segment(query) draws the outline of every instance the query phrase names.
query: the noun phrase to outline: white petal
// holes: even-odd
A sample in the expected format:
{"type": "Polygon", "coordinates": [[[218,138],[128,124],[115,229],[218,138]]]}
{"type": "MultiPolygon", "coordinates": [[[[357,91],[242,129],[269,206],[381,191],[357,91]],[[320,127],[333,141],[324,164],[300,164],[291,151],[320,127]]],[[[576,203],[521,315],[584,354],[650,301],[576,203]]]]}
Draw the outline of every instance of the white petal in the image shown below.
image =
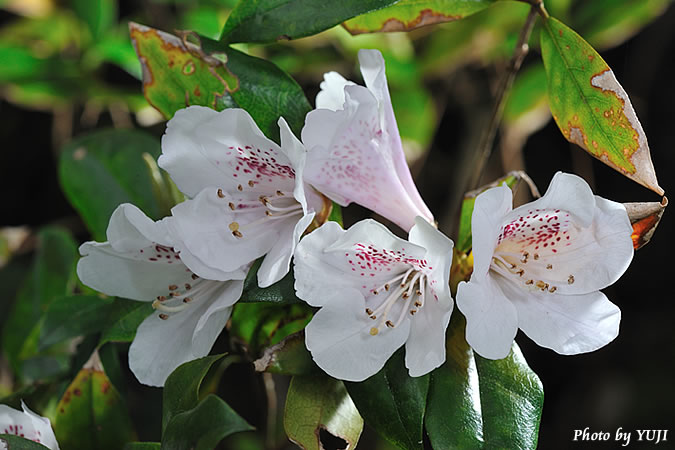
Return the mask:
{"type": "MultiPolygon", "coordinates": [[[[0,405],[0,434],[4,434],[17,435],[41,444],[53,450],[58,450],[59,447],[54,435],[49,419],[40,416],[29,410],[22,400],[23,413],[6,405],[0,405]]],[[[0,442],[0,448],[7,448],[1,440],[0,442]]]]}
{"type": "Polygon", "coordinates": [[[471,279],[480,282],[487,276],[504,217],[512,210],[512,191],[505,184],[501,186],[489,189],[476,197],[472,217],[472,250],[474,262],[474,267],[471,279]]]}
{"type": "Polygon", "coordinates": [[[618,307],[609,301],[603,293],[598,291],[580,295],[555,295],[533,292],[525,295],[514,291],[504,283],[505,293],[512,301],[518,312],[519,327],[531,339],[541,346],[552,349],[558,353],[568,355],[590,352],[600,348],[612,341],[618,335],[621,313],[618,307]]]}
{"type": "Polygon", "coordinates": [[[208,187],[220,187],[231,192],[240,184],[247,189],[249,181],[254,182],[256,190],[265,189],[274,193],[277,189],[290,190],[293,186],[293,171],[287,159],[277,144],[265,137],[248,113],[241,109],[227,109],[220,112],[205,112],[206,108],[193,106],[177,112],[167,125],[167,131],[162,140],[162,149],[163,153],[158,162],[161,167],[167,170],[181,191],[190,197],[194,197],[202,190],[208,187]]]}
{"type": "Polygon", "coordinates": [[[30,410],[22,399],[21,404],[22,408],[25,414],[29,416],[33,425],[35,432],[38,436],[39,440],[33,438],[29,438],[53,450],[59,450],[59,446],[55,436],[49,419],[39,415],[30,410]]]}
{"type": "Polygon", "coordinates": [[[445,304],[432,298],[428,298],[423,307],[417,314],[409,319],[410,325],[410,333],[406,343],[406,352],[405,361],[411,377],[421,376],[442,365],[445,361],[445,336],[453,308],[452,302],[445,304]]]}
{"type": "Polygon", "coordinates": [[[403,321],[398,327],[382,329],[376,336],[370,335],[370,329],[377,324],[364,314],[365,302],[362,295],[354,289],[344,289],[339,292],[325,293],[336,298],[326,301],[326,306],[319,311],[305,329],[306,335],[306,345],[318,366],[331,376],[339,379],[358,382],[366,379],[379,371],[394,352],[403,345],[409,333],[410,325],[409,321],[403,321]]]}
{"type": "Polygon", "coordinates": [[[344,91],[344,87],[348,85],[353,85],[354,83],[346,79],[336,72],[329,72],[324,74],[324,81],[321,82],[320,86],[321,90],[317,95],[315,102],[316,109],[328,109],[334,111],[342,109],[345,101],[344,91]]]}
{"type": "Polygon", "coordinates": [[[449,279],[453,253],[454,242],[430,224],[424,218],[418,216],[415,220],[415,225],[411,230],[409,236],[409,242],[423,246],[427,251],[424,258],[426,259],[432,271],[430,275],[432,287],[440,302],[446,307],[453,304],[449,284],[449,279]]]}
{"type": "Polygon", "coordinates": [[[577,219],[577,223],[584,227],[589,227],[593,219],[595,207],[595,201],[593,193],[586,181],[575,175],[561,172],[557,172],[554,176],[545,194],[539,199],[524,205],[514,210],[507,220],[514,216],[519,215],[524,209],[559,209],[570,213],[577,219]]]}
{"type": "Polygon", "coordinates": [[[194,198],[176,205],[172,210],[177,238],[176,251],[188,251],[207,265],[225,271],[234,271],[258,258],[268,252],[280,237],[278,228],[283,222],[297,220],[292,217],[287,219],[267,220],[248,229],[244,228],[246,224],[266,217],[256,194],[244,192],[237,198],[220,198],[215,189],[205,189],[194,198]],[[227,206],[231,200],[235,205],[240,203],[259,204],[257,208],[251,212],[246,208],[239,208],[232,210],[227,206]],[[240,225],[242,237],[235,237],[228,226],[235,222],[240,225]]]}
{"type": "Polygon", "coordinates": [[[421,197],[413,180],[404,153],[390,96],[385,73],[385,62],[379,50],[361,49],[358,54],[361,71],[366,86],[375,96],[379,102],[380,119],[385,141],[389,149],[399,180],[418,209],[418,214],[424,217],[428,222],[433,222],[433,216],[421,197]]]}
{"type": "MultiPolygon", "coordinates": [[[[295,136],[290,129],[287,123],[282,117],[278,122],[280,129],[281,147],[281,151],[286,155],[295,171],[295,186],[293,192],[293,196],[301,205],[305,214],[309,211],[305,191],[304,171],[306,162],[306,149],[302,144],[295,136]]],[[[312,210],[322,207],[317,201],[316,204],[311,205],[310,209],[312,210]]]]}
{"type": "MultiPolygon", "coordinates": [[[[160,295],[164,294],[170,284],[182,284],[190,281],[191,271],[179,260],[171,259],[150,261],[139,252],[144,249],[146,255],[153,247],[145,247],[133,253],[129,252],[121,253],[117,251],[108,243],[87,242],[82,245],[79,250],[82,256],[77,265],[77,274],[81,281],[88,286],[106,294],[137,300],[149,301],[160,295]]],[[[156,256],[153,251],[149,257],[156,256]]]]}
{"type": "Polygon", "coordinates": [[[159,319],[159,311],[146,318],[139,327],[129,350],[129,364],[131,369],[141,383],[152,386],[163,386],[168,375],[180,365],[208,354],[216,338],[224,327],[230,312],[229,306],[238,299],[235,294],[241,294],[242,281],[232,282],[211,282],[220,284],[216,289],[211,291],[209,296],[194,298],[192,303],[183,311],[173,314],[166,320],[159,319]]]}
{"type": "Polygon", "coordinates": [[[280,230],[280,238],[277,242],[267,254],[258,272],[258,283],[260,287],[268,287],[280,280],[288,273],[290,266],[290,262],[300,238],[314,218],[315,214],[311,213],[302,217],[301,220],[294,224],[291,221],[284,225],[288,230],[280,230]]]}
{"type": "Polygon", "coordinates": [[[473,281],[468,283],[462,282],[458,285],[457,300],[457,306],[466,318],[466,339],[471,347],[482,356],[491,359],[501,359],[508,356],[518,328],[518,315],[516,309],[509,299],[504,294],[497,283],[490,276],[480,283],[473,281]]]}
{"type": "Polygon", "coordinates": [[[171,240],[164,225],[161,221],[155,222],[144,214],[139,208],[131,204],[121,204],[115,210],[111,216],[107,230],[107,234],[108,240],[114,249],[120,252],[126,252],[135,251],[152,243],[163,245],[171,246],[171,240]]]}

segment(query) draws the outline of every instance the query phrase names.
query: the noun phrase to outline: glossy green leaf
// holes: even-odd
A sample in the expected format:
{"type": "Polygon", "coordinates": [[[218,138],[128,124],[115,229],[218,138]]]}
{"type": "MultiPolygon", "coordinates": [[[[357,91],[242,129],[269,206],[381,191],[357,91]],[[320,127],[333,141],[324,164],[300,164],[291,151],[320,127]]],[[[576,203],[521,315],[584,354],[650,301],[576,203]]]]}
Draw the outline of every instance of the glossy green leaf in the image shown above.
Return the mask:
{"type": "Polygon", "coordinates": [[[165,213],[161,210],[153,194],[150,175],[143,161],[143,153],[149,153],[154,159],[160,155],[160,145],[157,139],[143,132],[132,130],[107,130],[97,132],[75,139],[64,148],[61,156],[59,168],[60,182],[68,199],[81,216],[95,239],[99,241],[106,241],[106,231],[111,214],[117,206],[123,203],[133,203],[151,217],[157,219],[165,213]]]}
{"type": "Polygon", "coordinates": [[[474,354],[464,339],[465,321],[461,315],[455,313],[450,324],[446,363],[432,373],[425,423],[425,429],[434,448],[536,448],[543,403],[543,390],[540,380],[528,366],[515,342],[509,356],[501,360],[488,360],[474,354]]]}
{"type": "Polygon", "coordinates": [[[36,354],[41,321],[44,313],[48,306],[55,298],[68,294],[74,286],[74,272],[77,255],[77,249],[73,239],[65,230],[50,227],[42,230],[38,235],[38,247],[30,271],[25,279],[4,325],[2,337],[2,344],[4,352],[15,371],[20,372],[21,360],[36,354]]]}
{"type": "Polygon", "coordinates": [[[490,188],[498,186],[504,183],[510,188],[515,189],[516,185],[522,180],[522,172],[514,171],[490,184],[473,191],[466,193],[463,200],[461,209],[459,229],[455,249],[459,252],[468,253],[472,246],[471,223],[472,215],[476,197],[482,192],[490,188]]]}
{"type": "Polygon", "coordinates": [[[592,155],[626,176],[661,195],[665,192],[658,184],[651,158],[647,139],[628,97],[609,67],[597,52],[575,32],[554,18],[544,21],[545,29],[541,34],[541,49],[547,75],[551,111],[555,120],[566,139],[579,145],[592,155]]]}
{"type": "Polygon", "coordinates": [[[315,374],[303,376],[293,376],[287,394],[284,415],[284,428],[290,440],[305,450],[323,450],[322,439],[324,433],[328,433],[345,441],[346,445],[345,450],[353,450],[356,446],[363,428],[364,422],[349,395],[342,381],[336,380],[324,374],[315,374]]]}
{"type": "Polygon", "coordinates": [[[72,7],[75,12],[87,25],[95,41],[99,39],[103,33],[109,29],[116,20],[117,10],[117,0],[99,0],[95,1],[87,0],[72,0],[72,7]]]}
{"type": "Polygon", "coordinates": [[[267,372],[288,375],[305,375],[311,373],[315,373],[320,370],[313,360],[305,344],[305,335],[303,330],[288,336],[278,343],[265,349],[262,356],[254,362],[254,366],[257,372],[267,372]]]}
{"type": "Polygon", "coordinates": [[[5,443],[7,450],[44,450],[48,448],[43,445],[24,438],[18,436],[5,434],[0,434],[0,443],[5,443]]]}
{"type": "Polygon", "coordinates": [[[379,10],[358,16],[345,22],[344,27],[352,34],[375,32],[408,31],[428,25],[462,19],[468,16],[488,7],[498,0],[475,0],[471,1],[461,0],[401,0],[393,5],[379,10]]]}
{"type": "Polygon", "coordinates": [[[398,0],[347,0],[328,2],[318,2],[314,0],[247,0],[239,2],[228,18],[222,33],[221,40],[228,43],[241,42],[273,42],[279,40],[288,40],[312,35],[337,25],[346,20],[361,14],[367,13],[395,3],[398,0]]]}
{"type": "Polygon", "coordinates": [[[507,125],[515,124],[522,120],[527,122],[531,115],[543,107],[548,109],[547,96],[547,88],[546,73],[543,64],[539,63],[529,65],[520,71],[508,95],[504,110],[503,119],[507,125]]]}
{"type": "Polygon", "coordinates": [[[102,331],[101,338],[99,345],[100,346],[108,342],[131,342],[134,338],[138,327],[143,321],[147,317],[154,311],[150,302],[142,302],[129,300],[117,299],[116,302],[115,314],[102,331]]]}
{"type": "Polygon", "coordinates": [[[279,135],[277,120],[282,114],[294,132],[299,135],[306,114],[311,108],[301,88],[291,77],[269,61],[257,58],[205,38],[200,39],[213,53],[207,53],[197,45],[170,34],[131,22],[130,27],[131,38],[143,67],[144,93],[149,103],[169,119],[176,111],[189,105],[201,105],[220,110],[230,107],[241,107],[249,112],[263,132],[272,139],[277,139],[279,135]]]}
{"type": "Polygon", "coordinates": [[[257,273],[262,263],[262,257],[253,263],[253,265],[249,271],[245,280],[244,285],[243,292],[239,302],[257,302],[280,303],[299,303],[302,301],[295,295],[293,270],[291,269],[286,276],[276,283],[266,288],[262,288],[258,286],[257,273]]]}
{"type": "Polygon", "coordinates": [[[163,395],[162,427],[164,431],[173,417],[181,413],[196,407],[199,402],[199,389],[205,376],[213,365],[226,355],[222,354],[203,357],[183,364],[170,374],[165,383],[163,395]]]}
{"type": "Polygon", "coordinates": [[[224,438],[237,432],[250,431],[254,429],[220,398],[211,394],[192,409],[179,413],[172,418],[164,432],[161,445],[161,450],[182,450],[186,449],[205,450],[213,449],[224,438]]]}
{"type": "Polygon", "coordinates": [[[117,450],[124,447],[125,443],[134,440],[134,434],[127,408],[119,394],[106,375],[100,369],[100,364],[88,364],[79,373],[66,390],[57,407],[56,419],[54,425],[55,434],[61,448],[77,450],[104,449],[117,450]]]}
{"type": "Polygon", "coordinates": [[[284,304],[259,302],[255,303],[243,303],[239,302],[235,305],[232,317],[232,325],[230,329],[231,337],[241,342],[248,350],[251,356],[258,356],[262,348],[277,344],[287,336],[303,329],[311,319],[314,311],[305,303],[284,304]]]}
{"type": "Polygon", "coordinates": [[[402,347],[391,357],[382,370],[365,381],[358,383],[347,382],[345,384],[350,395],[364,419],[371,426],[385,439],[403,449],[422,449],[423,433],[423,419],[425,414],[430,376],[426,375],[419,377],[410,377],[404,361],[404,351],[402,347]]]}

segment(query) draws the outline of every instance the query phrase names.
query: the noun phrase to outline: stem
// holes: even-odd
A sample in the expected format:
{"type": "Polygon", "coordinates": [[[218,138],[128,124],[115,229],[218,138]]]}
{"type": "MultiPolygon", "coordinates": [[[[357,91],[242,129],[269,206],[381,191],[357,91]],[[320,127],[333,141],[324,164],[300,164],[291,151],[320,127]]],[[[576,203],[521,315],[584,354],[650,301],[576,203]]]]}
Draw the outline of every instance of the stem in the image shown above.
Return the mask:
{"type": "Polygon", "coordinates": [[[532,30],[534,26],[537,14],[545,13],[541,0],[530,0],[535,3],[531,8],[521,31],[513,54],[505,72],[500,81],[496,97],[489,124],[482,135],[478,146],[479,158],[470,182],[468,190],[478,189],[481,176],[492,152],[497,129],[501,121],[506,101],[506,95],[513,83],[516,74],[520,68],[525,57],[529,51],[528,43],[532,30]]]}

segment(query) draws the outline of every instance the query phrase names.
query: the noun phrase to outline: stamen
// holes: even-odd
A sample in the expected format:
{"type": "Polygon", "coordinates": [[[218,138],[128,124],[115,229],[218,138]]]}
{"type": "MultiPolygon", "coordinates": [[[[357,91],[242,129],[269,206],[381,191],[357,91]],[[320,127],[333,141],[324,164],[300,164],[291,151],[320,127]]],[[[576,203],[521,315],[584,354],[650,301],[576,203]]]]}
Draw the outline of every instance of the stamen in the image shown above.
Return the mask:
{"type": "Polygon", "coordinates": [[[192,274],[191,276],[192,280],[196,280],[199,279],[199,276],[195,274],[192,274]]]}
{"type": "Polygon", "coordinates": [[[278,196],[284,196],[284,193],[282,191],[278,190],[276,192],[277,197],[278,196]]]}
{"type": "Polygon", "coordinates": [[[567,282],[571,285],[572,284],[575,282],[575,279],[573,275],[569,275],[567,282]]]}
{"type": "Polygon", "coordinates": [[[548,264],[546,267],[546,269],[550,270],[554,268],[553,267],[552,264],[548,264]]]}
{"type": "Polygon", "coordinates": [[[178,286],[174,284],[170,285],[169,285],[168,289],[171,291],[174,291],[178,289],[178,286]]]}
{"type": "Polygon", "coordinates": [[[158,315],[161,320],[166,320],[170,317],[166,314],[162,313],[158,315]]]}
{"type": "Polygon", "coordinates": [[[253,180],[249,180],[248,183],[249,187],[253,187],[255,186],[255,182],[253,180]]]}
{"type": "Polygon", "coordinates": [[[230,202],[229,203],[228,205],[231,210],[235,210],[236,208],[234,203],[230,202]]]}
{"type": "Polygon", "coordinates": [[[188,297],[186,297],[183,299],[183,303],[188,303],[192,302],[192,298],[188,297]]]}
{"type": "Polygon", "coordinates": [[[378,334],[379,332],[378,328],[372,327],[370,330],[370,335],[374,336],[378,334]]]}
{"type": "Polygon", "coordinates": [[[279,207],[273,206],[271,202],[268,202],[266,205],[269,210],[279,212],[285,212],[290,211],[301,210],[302,206],[298,203],[297,202],[294,204],[290,206],[286,207],[279,207]]]}
{"type": "Polygon", "coordinates": [[[237,188],[239,191],[243,191],[243,187],[240,183],[237,187],[237,188]]]}
{"type": "Polygon", "coordinates": [[[189,283],[185,283],[184,287],[185,287],[186,290],[190,290],[192,287],[189,283]]]}
{"type": "Polygon", "coordinates": [[[152,307],[157,310],[170,313],[179,312],[185,309],[187,305],[171,306],[165,305],[160,302],[156,300],[152,303],[152,307]]]}
{"type": "Polygon", "coordinates": [[[219,188],[217,191],[217,196],[220,198],[224,198],[225,196],[222,189],[219,188]]]}

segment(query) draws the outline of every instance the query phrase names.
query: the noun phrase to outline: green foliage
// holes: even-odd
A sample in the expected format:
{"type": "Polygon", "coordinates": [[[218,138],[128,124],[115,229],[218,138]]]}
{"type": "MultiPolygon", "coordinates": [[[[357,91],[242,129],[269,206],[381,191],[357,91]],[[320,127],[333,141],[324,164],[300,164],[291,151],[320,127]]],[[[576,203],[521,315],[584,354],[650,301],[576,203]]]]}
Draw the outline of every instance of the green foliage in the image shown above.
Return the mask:
{"type": "Polygon", "coordinates": [[[577,144],[594,156],[628,177],[662,195],[664,190],[659,187],[651,160],[646,137],[626,93],[617,81],[609,67],[598,53],[581,37],[565,25],[553,18],[545,21],[545,32],[541,33],[542,55],[547,72],[550,106],[555,120],[566,139],[577,144]]]}
{"type": "Polygon", "coordinates": [[[497,0],[476,0],[467,2],[466,0],[401,0],[390,6],[349,20],[344,23],[345,28],[353,34],[375,32],[408,31],[423,26],[462,19],[489,6],[497,0]]]}
{"type": "Polygon", "coordinates": [[[358,383],[346,382],[347,389],[362,416],[381,436],[402,449],[423,449],[423,420],[425,415],[430,376],[410,377],[405,366],[403,347],[391,357],[382,370],[365,381],[358,383]]]}
{"type": "Polygon", "coordinates": [[[87,25],[94,39],[100,38],[114,23],[116,19],[117,9],[117,0],[100,0],[96,1],[84,0],[72,0],[73,8],[75,12],[87,25]]]}
{"type": "Polygon", "coordinates": [[[341,381],[333,379],[324,374],[315,374],[304,376],[296,376],[292,378],[287,394],[284,415],[284,428],[290,440],[306,450],[319,450],[324,449],[322,442],[322,433],[329,433],[342,439],[347,443],[345,450],[353,450],[356,446],[363,428],[364,422],[341,381]]]}
{"type": "Polygon", "coordinates": [[[248,1],[244,0],[239,2],[228,19],[222,33],[221,40],[228,43],[241,42],[271,42],[279,40],[288,40],[312,35],[336,25],[355,16],[375,10],[396,3],[396,0],[345,0],[337,2],[317,2],[313,0],[260,0],[248,1]]]}
{"type": "Polygon", "coordinates": [[[158,140],[144,132],[132,130],[106,130],[96,132],[73,140],[64,148],[60,158],[59,173],[62,187],[68,199],[81,216],[95,239],[99,241],[106,241],[106,231],[111,214],[121,203],[133,203],[151,217],[157,219],[167,212],[161,210],[153,194],[152,178],[143,160],[143,155],[147,153],[155,159],[161,154],[158,140]]]}
{"type": "Polygon", "coordinates": [[[43,450],[48,448],[40,444],[32,441],[15,435],[0,434],[0,442],[4,442],[7,450],[43,450]]]}
{"type": "Polygon", "coordinates": [[[54,425],[56,437],[61,447],[75,450],[82,449],[118,449],[123,447],[125,443],[133,440],[134,433],[126,407],[121,397],[104,372],[94,366],[87,365],[78,374],[66,390],[57,407],[56,419],[54,425]]]}

